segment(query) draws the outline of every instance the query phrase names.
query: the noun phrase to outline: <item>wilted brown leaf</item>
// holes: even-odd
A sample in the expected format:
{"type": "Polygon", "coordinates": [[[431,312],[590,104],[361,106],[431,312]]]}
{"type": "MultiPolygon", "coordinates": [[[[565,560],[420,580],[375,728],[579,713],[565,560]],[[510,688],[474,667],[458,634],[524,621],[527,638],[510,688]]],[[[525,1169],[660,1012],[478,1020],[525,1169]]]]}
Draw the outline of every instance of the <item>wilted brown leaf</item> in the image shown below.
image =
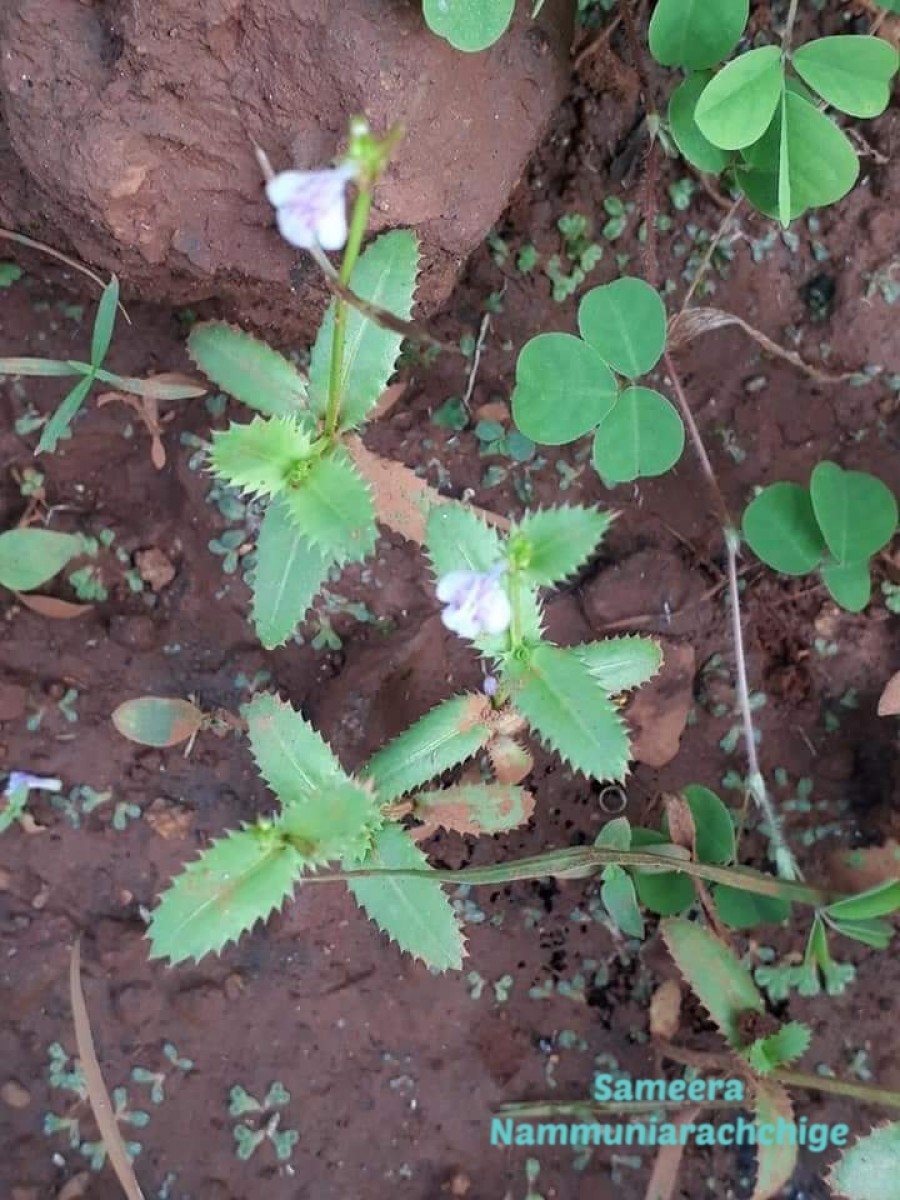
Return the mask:
{"type": "Polygon", "coordinates": [[[530,752],[513,738],[501,735],[492,740],[488,747],[488,752],[497,782],[505,784],[519,784],[533,769],[533,758],[530,752]]]}
{"type": "Polygon", "coordinates": [[[36,594],[16,593],[17,599],[23,606],[40,615],[50,619],[65,620],[81,617],[91,611],[95,605],[69,602],[58,598],[36,594]]]}
{"type": "Polygon", "coordinates": [[[660,984],[652,996],[650,1007],[650,1032],[653,1037],[671,1041],[677,1032],[680,1024],[681,1002],[681,989],[677,980],[669,979],[660,984]]]}
{"type": "Polygon", "coordinates": [[[878,703],[877,712],[879,716],[887,716],[900,715],[900,672],[897,672],[890,678],[881,695],[878,703]]]}
{"type": "Polygon", "coordinates": [[[666,794],[664,799],[666,818],[672,843],[687,848],[692,858],[696,858],[696,830],[693,815],[687,802],[682,796],[674,794],[666,794]]]}
{"type": "Polygon", "coordinates": [[[625,711],[633,732],[632,759],[656,768],[664,766],[676,756],[692,705],[696,659],[694,649],[690,645],[664,640],[664,662],[660,673],[640,689],[625,711]]]}
{"type": "MultiPolygon", "coordinates": [[[[679,1171],[687,1142],[679,1137],[677,1144],[660,1146],[645,1195],[645,1200],[671,1200],[675,1195],[679,1171]]],[[[693,1124],[702,1109],[695,1106],[677,1115],[672,1116],[671,1121],[674,1126],[689,1125],[693,1124]]]]}
{"type": "Polygon", "coordinates": [[[838,374],[829,374],[807,363],[796,352],[788,350],[738,316],[714,307],[685,308],[669,322],[668,347],[676,351],[703,334],[725,327],[737,326],[770,355],[787,362],[817,382],[825,384],[836,384],[854,377],[855,372],[846,372],[838,374]]]}
{"type": "MultiPolygon", "coordinates": [[[[440,493],[416,475],[414,471],[402,464],[384,459],[368,450],[357,436],[347,437],[345,444],[354,462],[372,487],[377,519],[402,536],[420,545],[424,544],[428,511],[432,506],[457,502],[440,493]]],[[[509,527],[508,519],[475,507],[476,514],[502,530],[509,527]]]]}

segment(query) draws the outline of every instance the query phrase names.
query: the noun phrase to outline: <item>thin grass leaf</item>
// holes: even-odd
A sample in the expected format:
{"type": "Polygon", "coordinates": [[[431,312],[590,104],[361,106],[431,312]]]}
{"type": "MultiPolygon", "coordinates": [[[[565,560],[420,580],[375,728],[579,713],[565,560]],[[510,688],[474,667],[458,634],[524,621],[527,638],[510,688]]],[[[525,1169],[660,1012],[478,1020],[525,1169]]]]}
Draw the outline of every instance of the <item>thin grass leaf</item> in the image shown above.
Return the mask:
{"type": "Polygon", "coordinates": [[[29,357],[2,357],[0,361],[0,376],[32,376],[61,377],[83,375],[89,368],[67,361],[44,359],[29,357]]]}
{"type": "Polygon", "coordinates": [[[67,395],[52,416],[43,430],[35,453],[49,453],[55,450],[58,442],[67,432],[89,392],[93,382],[93,377],[88,375],[77,383],[67,395]]]}
{"type": "Polygon", "coordinates": [[[119,281],[114,274],[104,289],[100,300],[92,332],[91,355],[91,364],[95,369],[101,366],[110,346],[115,322],[119,298],[119,281]]]}

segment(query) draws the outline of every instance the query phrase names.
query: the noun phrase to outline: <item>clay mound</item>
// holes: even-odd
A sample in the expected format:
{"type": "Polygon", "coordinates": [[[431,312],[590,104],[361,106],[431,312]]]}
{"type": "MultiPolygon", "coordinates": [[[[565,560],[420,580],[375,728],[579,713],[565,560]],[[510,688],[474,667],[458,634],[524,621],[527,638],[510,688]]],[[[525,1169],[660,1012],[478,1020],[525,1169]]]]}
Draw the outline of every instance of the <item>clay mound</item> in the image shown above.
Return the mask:
{"type": "Polygon", "coordinates": [[[291,0],[159,0],[151,5],[134,0],[4,0],[0,25],[0,222],[46,240],[119,277],[141,297],[182,304],[218,295],[243,319],[308,339],[315,326],[324,292],[309,263],[277,238],[251,144],[256,139],[278,169],[321,167],[337,153],[350,116],[364,112],[377,132],[401,119],[408,131],[377,197],[375,227],[414,226],[422,239],[424,276],[419,299],[426,310],[444,301],[464,261],[496,220],[564,92],[568,77],[570,2],[548,3],[535,23],[524,13],[499,44],[479,55],[459,54],[425,29],[419,3],[400,0],[291,0]]]}

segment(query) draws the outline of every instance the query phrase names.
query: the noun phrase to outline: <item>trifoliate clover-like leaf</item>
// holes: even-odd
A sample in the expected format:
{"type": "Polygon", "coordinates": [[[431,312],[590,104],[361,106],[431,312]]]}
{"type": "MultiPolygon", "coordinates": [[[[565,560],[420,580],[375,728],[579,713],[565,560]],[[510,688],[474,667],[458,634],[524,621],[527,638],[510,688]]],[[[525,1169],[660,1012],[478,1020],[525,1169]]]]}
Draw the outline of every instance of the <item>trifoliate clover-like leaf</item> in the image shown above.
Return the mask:
{"type": "Polygon", "coordinates": [[[252,495],[269,496],[283,492],[312,469],[314,462],[311,438],[293,417],[257,418],[247,424],[232,424],[227,431],[215,431],[209,458],[213,472],[232,486],[252,495]]]}

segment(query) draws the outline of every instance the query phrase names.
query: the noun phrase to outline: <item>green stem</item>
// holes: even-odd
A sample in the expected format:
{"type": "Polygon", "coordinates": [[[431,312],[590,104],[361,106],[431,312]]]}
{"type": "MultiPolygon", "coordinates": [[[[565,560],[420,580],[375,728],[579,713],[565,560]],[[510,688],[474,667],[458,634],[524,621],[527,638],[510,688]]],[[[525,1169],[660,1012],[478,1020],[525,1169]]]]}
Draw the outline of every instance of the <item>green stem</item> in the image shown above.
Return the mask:
{"type": "Polygon", "coordinates": [[[782,47],[784,55],[789,54],[791,45],[793,30],[798,10],[799,0],[791,0],[790,8],[788,14],[782,39],[782,47]]]}
{"type": "MultiPolygon", "coordinates": [[[[339,420],[342,400],[342,377],[343,373],[348,305],[341,297],[335,299],[335,313],[329,379],[329,391],[325,422],[325,433],[329,439],[334,438],[339,420]]],[[[359,256],[369,217],[373,195],[371,187],[360,184],[354,206],[339,277],[341,284],[347,286],[359,256]]]]}
{"type": "Polygon", "coordinates": [[[454,870],[373,868],[306,876],[303,883],[326,883],[381,875],[399,878],[421,878],[456,884],[499,884],[527,879],[548,877],[577,878],[589,876],[608,865],[636,868],[669,869],[711,882],[723,883],[754,894],[784,898],[792,902],[821,908],[837,898],[805,884],[782,879],[747,868],[729,868],[677,858],[670,858],[647,851],[621,851],[595,847],[575,847],[492,866],[454,870]]]}
{"type": "Polygon", "coordinates": [[[857,1084],[844,1080],[797,1072],[781,1070],[775,1070],[770,1077],[779,1082],[791,1086],[800,1087],[810,1090],[845,1096],[865,1102],[900,1108],[900,1093],[862,1084],[857,1084]]]}

